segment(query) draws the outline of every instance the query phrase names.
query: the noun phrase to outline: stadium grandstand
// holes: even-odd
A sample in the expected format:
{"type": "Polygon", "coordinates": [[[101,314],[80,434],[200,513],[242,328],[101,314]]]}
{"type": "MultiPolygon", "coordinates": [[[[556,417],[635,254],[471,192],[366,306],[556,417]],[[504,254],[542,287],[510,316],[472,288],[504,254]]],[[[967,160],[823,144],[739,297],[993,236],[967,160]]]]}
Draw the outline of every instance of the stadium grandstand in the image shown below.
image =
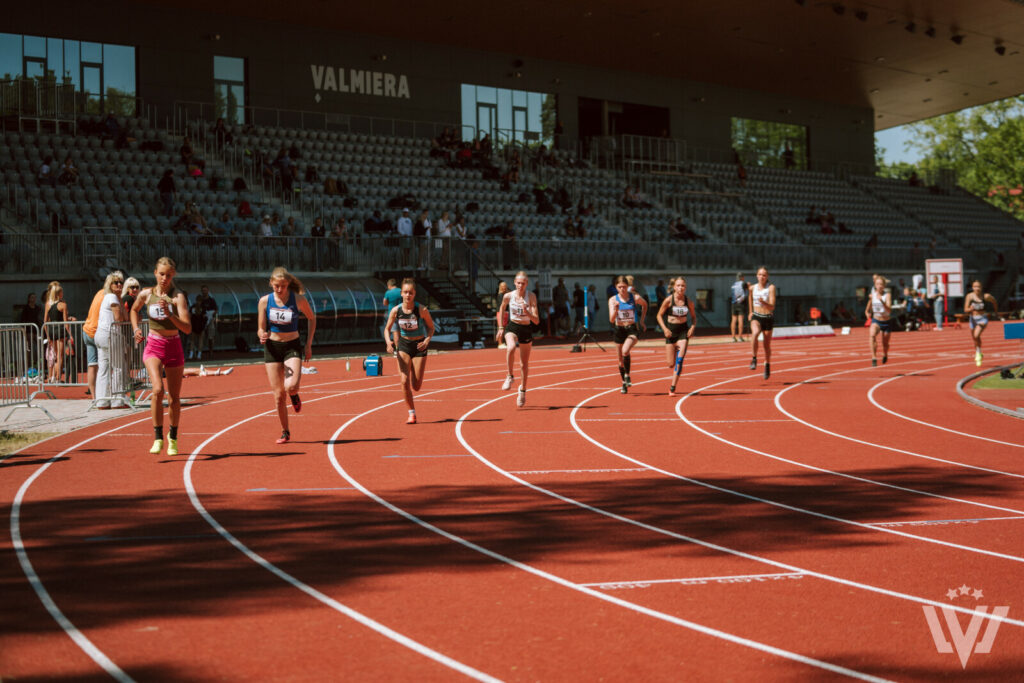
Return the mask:
{"type": "Polygon", "coordinates": [[[892,0],[857,3],[730,0],[704,4],[541,2],[474,5],[386,0],[353,7],[303,0],[286,4],[136,1],[81,3],[53,0],[44,13],[23,3],[7,8],[1,34],[0,255],[7,320],[16,319],[25,296],[62,280],[71,312],[82,318],[99,281],[114,266],[146,282],[156,258],[167,254],[179,263],[179,283],[193,293],[205,283],[221,307],[218,347],[253,332],[256,302],[272,267],[284,264],[308,283],[320,321],[318,343],[373,340],[383,316],[381,297],[386,277],[415,273],[432,305],[488,334],[497,284],[521,268],[540,275],[542,300],[550,301],[550,284],[560,276],[604,292],[612,274],[630,272],[651,291],[658,280],[686,273],[709,327],[728,326],[727,292],[737,273],[768,264],[781,291],[780,315],[854,301],[874,271],[909,283],[928,258],[962,258],[968,277],[981,279],[1005,309],[1020,298],[1023,224],[958,187],[951,173],[911,183],[874,176],[874,131],[1024,92],[1024,6],[1005,0],[947,2],[918,16],[912,6],[892,0]],[[399,233],[404,208],[415,226],[425,211],[431,235],[399,233]],[[451,234],[437,233],[443,216],[451,234]]]}

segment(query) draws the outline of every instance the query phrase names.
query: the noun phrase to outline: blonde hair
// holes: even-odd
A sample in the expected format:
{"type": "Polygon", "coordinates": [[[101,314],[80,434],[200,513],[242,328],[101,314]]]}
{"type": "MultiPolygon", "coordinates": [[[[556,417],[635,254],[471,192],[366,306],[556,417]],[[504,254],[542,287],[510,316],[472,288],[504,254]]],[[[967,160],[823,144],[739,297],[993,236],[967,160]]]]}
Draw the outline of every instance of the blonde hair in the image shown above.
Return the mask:
{"type": "Polygon", "coordinates": [[[686,278],[684,276],[680,275],[680,276],[673,277],[671,281],[671,285],[674,287],[676,283],[677,282],[681,280],[683,284],[687,284],[686,278]]]}
{"type": "Polygon", "coordinates": [[[416,282],[414,278],[411,277],[407,277],[402,280],[402,287],[404,288],[405,285],[411,285],[415,291],[416,287],[416,282]]]}
{"type": "Polygon", "coordinates": [[[123,272],[116,270],[109,273],[106,277],[103,287],[103,291],[106,293],[111,293],[111,288],[115,280],[120,280],[123,284],[124,280],[123,272]]]}
{"type": "Polygon", "coordinates": [[[58,301],[63,292],[63,288],[60,282],[55,280],[50,282],[46,291],[46,306],[48,310],[52,305],[58,301]]]}
{"type": "Polygon", "coordinates": [[[130,277],[125,280],[124,285],[122,292],[122,299],[123,299],[129,296],[129,290],[133,287],[141,287],[140,282],[134,277],[130,277]]]}
{"type": "Polygon", "coordinates": [[[164,256],[158,259],[155,264],[154,269],[158,268],[161,266],[167,266],[176,273],[176,264],[170,257],[164,256]]]}
{"type": "Polygon", "coordinates": [[[283,279],[288,280],[288,289],[296,294],[305,295],[305,289],[303,283],[295,276],[282,266],[278,266],[272,272],[270,278],[270,282],[272,286],[274,280],[283,279]]]}

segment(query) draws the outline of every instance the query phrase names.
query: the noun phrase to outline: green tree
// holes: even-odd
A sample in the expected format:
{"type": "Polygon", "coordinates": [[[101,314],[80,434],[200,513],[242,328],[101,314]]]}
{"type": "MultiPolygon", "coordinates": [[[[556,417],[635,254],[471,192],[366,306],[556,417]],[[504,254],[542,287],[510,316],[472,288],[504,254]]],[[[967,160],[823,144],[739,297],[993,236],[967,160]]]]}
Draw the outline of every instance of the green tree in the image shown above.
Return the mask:
{"type": "Polygon", "coordinates": [[[924,155],[917,165],[919,173],[929,179],[939,178],[942,173],[951,171],[956,174],[957,184],[965,190],[1024,220],[1024,205],[1021,201],[1024,178],[1024,96],[1016,96],[1002,100],[911,124],[911,137],[907,146],[920,150],[924,155]]]}
{"type": "Polygon", "coordinates": [[[787,144],[792,151],[795,168],[807,168],[807,132],[805,127],[793,124],[748,119],[732,118],[732,144],[744,163],[752,166],[785,167],[784,154],[787,144]]]}

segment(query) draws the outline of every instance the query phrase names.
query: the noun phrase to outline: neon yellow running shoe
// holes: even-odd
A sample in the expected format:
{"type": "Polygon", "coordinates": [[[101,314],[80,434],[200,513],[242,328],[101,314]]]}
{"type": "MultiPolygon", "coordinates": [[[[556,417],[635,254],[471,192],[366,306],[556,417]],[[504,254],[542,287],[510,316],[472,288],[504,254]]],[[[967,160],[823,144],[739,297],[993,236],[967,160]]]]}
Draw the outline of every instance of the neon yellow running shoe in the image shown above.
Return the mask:
{"type": "Polygon", "coordinates": [[[177,439],[172,438],[168,438],[168,442],[167,453],[168,456],[177,456],[179,452],[178,451],[178,446],[177,439]]]}
{"type": "Polygon", "coordinates": [[[163,445],[163,439],[155,439],[152,446],[148,453],[152,454],[158,454],[162,451],[163,445]]]}
{"type": "Polygon", "coordinates": [[[980,351],[976,351],[974,359],[975,359],[976,366],[980,367],[982,363],[983,355],[981,351],[979,350],[980,351]]]}

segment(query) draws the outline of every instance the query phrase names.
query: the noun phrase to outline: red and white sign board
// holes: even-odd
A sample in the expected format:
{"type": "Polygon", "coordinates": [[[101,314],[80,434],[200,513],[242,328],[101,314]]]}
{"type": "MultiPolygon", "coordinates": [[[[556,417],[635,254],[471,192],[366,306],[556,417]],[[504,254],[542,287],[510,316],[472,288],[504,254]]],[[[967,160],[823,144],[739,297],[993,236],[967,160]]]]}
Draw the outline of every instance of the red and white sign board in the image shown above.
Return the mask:
{"type": "Polygon", "coordinates": [[[961,297],[965,295],[964,284],[963,264],[962,259],[926,259],[926,272],[925,287],[929,287],[932,281],[932,276],[937,275],[940,281],[945,283],[947,297],[961,297]]]}

